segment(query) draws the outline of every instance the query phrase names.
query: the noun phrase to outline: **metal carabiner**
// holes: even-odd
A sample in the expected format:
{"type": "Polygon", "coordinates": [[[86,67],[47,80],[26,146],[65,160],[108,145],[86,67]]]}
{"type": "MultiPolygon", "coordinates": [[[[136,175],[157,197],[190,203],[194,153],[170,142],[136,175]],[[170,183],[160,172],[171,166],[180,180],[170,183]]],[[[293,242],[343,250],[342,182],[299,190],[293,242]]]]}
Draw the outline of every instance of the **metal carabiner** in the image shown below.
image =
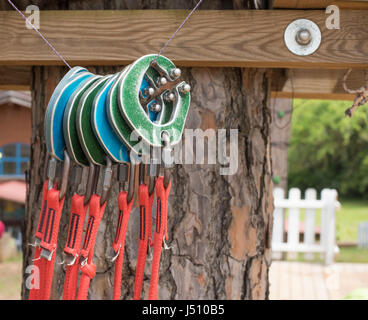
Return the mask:
{"type": "Polygon", "coordinates": [[[95,188],[97,195],[99,192],[96,190],[100,189],[100,201],[100,205],[103,205],[107,200],[108,195],[111,188],[112,182],[112,172],[113,174],[112,167],[112,162],[110,158],[106,156],[106,165],[103,169],[101,180],[99,179],[98,175],[100,174],[96,173],[97,178],[96,189],[95,188]]]}
{"type": "Polygon", "coordinates": [[[119,190],[121,191],[126,190],[127,192],[127,203],[130,203],[134,196],[135,186],[135,173],[136,167],[135,163],[131,162],[129,163],[120,163],[118,167],[118,172],[119,190]]]}
{"type": "Polygon", "coordinates": [[[94,186],[94,182],[96,174],[96,168],[94,164],[92,163],[90,163],[89,168],[87,182],[86,187],[86,191],[84,197],[84,205],[87,205],[89,202],[93,192],[94,186]]]}
{"type": "Polygon", "coordinates": [[[171,168],[172,164],[169,160],[170,156],[171,158],[172,149],[170,145],[170,136],[168,132],[167,131],[163,131],[161,136],[163,143],[164,146],[162,152],[162,159],[164,170],[164,188],[166,189],[168,186],[170,182],[170,175],[169,168],[171,168]]]}
{"type": "Polygon", "coordinates": [[[70,168],[70,158],[65,149],[64,152],[64,157],[62,173],[60,178],[60,166],[61,162],[60,162],[53,157],[49,157],[48,156],[49,160],[45,162],[47,166],[47,169],[45,169],[48,181],[48,190],[53,189],[55,181],[61,181],[58,183],[60,192],[59,197],[60,201],[65,195],[67,187],[70,168]]]}
{"type": "Polygon", "coordinates": [[[65,149],[64,152],[64,157],[62,173],[60,185],[59,191],[60,189],[59,198],[60,200],[63,199],[66,193],[68,183],[70,167],[70,159],[69,155],[65,149]]]}
{"type": "Polygon", "coordinates": [[[146,184],[146,178],[148,175],[148,191],[150,196],[152,195],[155,189],[156,181],[156,179],[159,173],[158,166],[158,165],[154,163],[150,160],[150,163],[146,164],[145,164],[143,160],[139,165],[139,185],[146,184]]]}

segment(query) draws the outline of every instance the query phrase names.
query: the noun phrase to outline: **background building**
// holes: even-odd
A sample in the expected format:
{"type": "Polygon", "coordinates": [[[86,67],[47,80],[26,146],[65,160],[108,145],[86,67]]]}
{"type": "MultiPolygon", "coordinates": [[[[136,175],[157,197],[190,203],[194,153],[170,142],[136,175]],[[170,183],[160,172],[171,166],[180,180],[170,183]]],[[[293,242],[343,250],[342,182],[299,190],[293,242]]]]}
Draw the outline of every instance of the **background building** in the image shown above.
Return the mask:
{"type": "Polygon", "coordinates": [[[17,244],[20,248],[21,242],[20,243],[21,235],[20,230],[25,211],[26,185],[25,180],[25,173],[28,167],[30,154],[31,121],[31,98],[30,93],[22,91],[0,91],[0,220],[4,222],[7,230],[13,237],[17,239],[17,244]]]}

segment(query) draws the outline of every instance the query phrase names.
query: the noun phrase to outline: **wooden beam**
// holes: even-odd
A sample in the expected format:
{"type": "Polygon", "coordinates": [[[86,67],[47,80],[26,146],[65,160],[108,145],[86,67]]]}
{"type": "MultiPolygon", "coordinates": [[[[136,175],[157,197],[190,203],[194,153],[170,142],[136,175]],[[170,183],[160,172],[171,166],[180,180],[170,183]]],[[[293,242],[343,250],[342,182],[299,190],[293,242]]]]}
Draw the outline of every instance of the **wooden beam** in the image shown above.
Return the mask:
{"type": "Polygon", "coordinates": [[[30,90],[31,80],[31,72],[30,67],[18,66],[0,66],[0,90],[23,90],[25,91],[30,90]]]}
{"type": "Polygon", "coordinates": [[[295,92],[294,95],[290,92],[278,92],[272,91],[271,94],[271,98],[275,99],[276,98],[282,98],[287,99],[285,98],[294,99],[300,99],[321,100],[336,100],[336,101],[340,100],[353,101],[355,97],[356,96],[348,94],[326,93],[321,93],[299,92],[295,92]]]}
{"type": "MultiPolygon", "coordinates": [[[[349,94],[342,88],[342,80],[346,71],[347,70],[322,70],[294,69],[287,72],[287,80],[285,81],[281,78],[281,84],[279,73],[274,73],[272,80],[272,97],[285,98],[321,99],[338,100],[354,100],[354,95],[349,94]]],[[[348,87],[352,89],[356,89],[363,86],[365,82],[364,77],[364,72],[361,70],[353,70],[353,71],[347,82],[348,87]]]]}
{"type": "MultiPolygon", "coordinates": [[[[180,66],[238,67],[305,68],[327,68],[368,67],[368,21],[365,11],[341,11],[341,30],[328,30],[325,26],[326,15],[324,11],[278,10],[237,10],[213,11],[199,10],[191,19],[166,50],[164,54],[171,58],[180,66]],[[306,18],[315,21],[322,30],[322,44],[316,53],[307,57],[297,56],[288,51],[283,41],[284,31],[289,22],[299,18],[306,18]]],[[[188,11],[182,10],[146,10],[138,11],[125,10],[121,11],[41,11],[41,32],[72,65],[126,65],[142,55],[157,52],[187,15],[188,11]]],[[[16,12],[4,11],[0,13],[0,42],[2,46],[0,53],[0,65],[60,65],[61,61],[38,36],[35,32],[26,28],[24,20],[16,12]]]]}
{"type": "Polygon", "coordinates": [[[274,0],[273,7],[276,9],[326,9],[330,5],[337,5],[340,9],[359,10],[368,10],[368,1],[365,0],[361,1],[357,1],[335,0],[306,0],[302,1],[298,0],[274,0]]]}

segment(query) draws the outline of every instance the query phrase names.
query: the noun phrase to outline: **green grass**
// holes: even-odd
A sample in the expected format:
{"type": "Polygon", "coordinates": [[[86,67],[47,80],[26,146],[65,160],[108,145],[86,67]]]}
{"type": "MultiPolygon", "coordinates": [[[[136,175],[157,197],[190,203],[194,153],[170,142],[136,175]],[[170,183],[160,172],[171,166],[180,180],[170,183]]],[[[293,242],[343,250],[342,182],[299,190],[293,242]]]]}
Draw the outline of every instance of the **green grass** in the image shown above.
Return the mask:
{"type": "MultiPolygon", "coordinates": [[[[368,263],[368,249],[363,249],[355,247],[340,247],[339,249],[339,253],[335,258],[335,262],[346,263],[368,263]]],[[[304,258],[304,254],[302,253],[298,253],[297,257],[298,258],[294,259],[287,258],[287,261],[294,261],[314,263],[324,263],[324,258],[319,254],[318,253],[314,254],[314,259],[312,260],[305,260],[304,258]]]]}
{"type": "Polygon", "coordinates": [[[352,263],[350,262],[359,263],[368,263],[368,249],[364,249],[355,247],[340,247],[340,251],[335,260],[337,262],[345,262],[352,263]]]}
{"type": "Polygon", "coordinates": [[[21,264],[22,260],[22,252],[18,252],[17,255],[6,260],[3,262],[20,262],[21,264]]]}
{"type": "Polygon", "coordinates": [[[0,300],[7,300],[9,299],[14,300],[19,300],[20,296],[22,281],[22,270],[21,272],[22,265],[21,261],[11,262],[7,261],[0,264],[0,300]]]}
{"type": "MultiPolygon", "coordinates": [[[[338,242],[357,242],[358,236],[358,227],[360,222],[368,221],[368,200],[362,200],[340,199],[341,209],[336,214],[336,237],[338,242]]],[[[340,247],[340,251],[335,260],[337,262],[368,263],[368,249],[363,249],[355,247],[340,247]]],[[[321,258],[319,254],[314,254],[314,260],[307,262],[312,262],[319,263],[323,262],[323,258],[321,258]]],[[[316,226],[320,227],[320,210],[316,210],[316,218],[315,222],[316,226]]],[[[300,210],[300,221],[305,221],[305,210],[300,210]]],[[[304,261],[304,254],[299,253],[296,261],[304,261]]],[[[286,220],[288,217],[288,213],[286,213],[286,220]]]]}
{"type": "Polygon", "coordinates": [[[357,241],[358,233],[358,227],[359,223],[364,221],[368,221],[368,200],[345,200],[340,200],[341,204],[341,210],[337,212],[336,220],[337,222],[337,231],[336,235],[337,237],[337,241],[357,241]]]}

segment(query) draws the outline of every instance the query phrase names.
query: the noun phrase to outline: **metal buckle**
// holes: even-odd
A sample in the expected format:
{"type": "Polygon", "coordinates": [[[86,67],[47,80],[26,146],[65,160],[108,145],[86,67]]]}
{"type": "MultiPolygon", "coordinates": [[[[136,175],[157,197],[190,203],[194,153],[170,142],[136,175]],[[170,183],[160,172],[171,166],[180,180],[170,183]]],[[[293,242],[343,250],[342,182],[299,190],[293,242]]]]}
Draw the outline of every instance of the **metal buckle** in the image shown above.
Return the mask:
{"type": "Polygon", "coordinates": [[[85,266],[87,264],[88,258],[89,257],[85,258],[80,262],[81,268],[85,266]]]}
{"type": "Polygon", "coordinates": [[[40,258],[43,258],[49,261],[53,260],[52,259],[53,254],[55,250],[49,251],[48,249],[42,248],[42,249],[41,253],[40,258]]]}
{"type": "Polygon", "coordinates": [[[111,262],[115,262],[115,261],[118,257],[120,253],[121,245],[118,250],[118,251],[115,256],[111,258],[111,262]]]}
{"type": "Polygon", "coordinates": [[[71,266],[74,265],[78,257],[78,254],[75,255],[75,256],[67,254],[66,253],[65,258],[64,262],[65,262],[67,266],[71,266]]]}
{"type": "Polygon", "coordinates": [[[170,246],[166,243],[165,236],[163,238],[163,244],[164,250],[170,250],[174,247],[172,246],[170,246]]]}

